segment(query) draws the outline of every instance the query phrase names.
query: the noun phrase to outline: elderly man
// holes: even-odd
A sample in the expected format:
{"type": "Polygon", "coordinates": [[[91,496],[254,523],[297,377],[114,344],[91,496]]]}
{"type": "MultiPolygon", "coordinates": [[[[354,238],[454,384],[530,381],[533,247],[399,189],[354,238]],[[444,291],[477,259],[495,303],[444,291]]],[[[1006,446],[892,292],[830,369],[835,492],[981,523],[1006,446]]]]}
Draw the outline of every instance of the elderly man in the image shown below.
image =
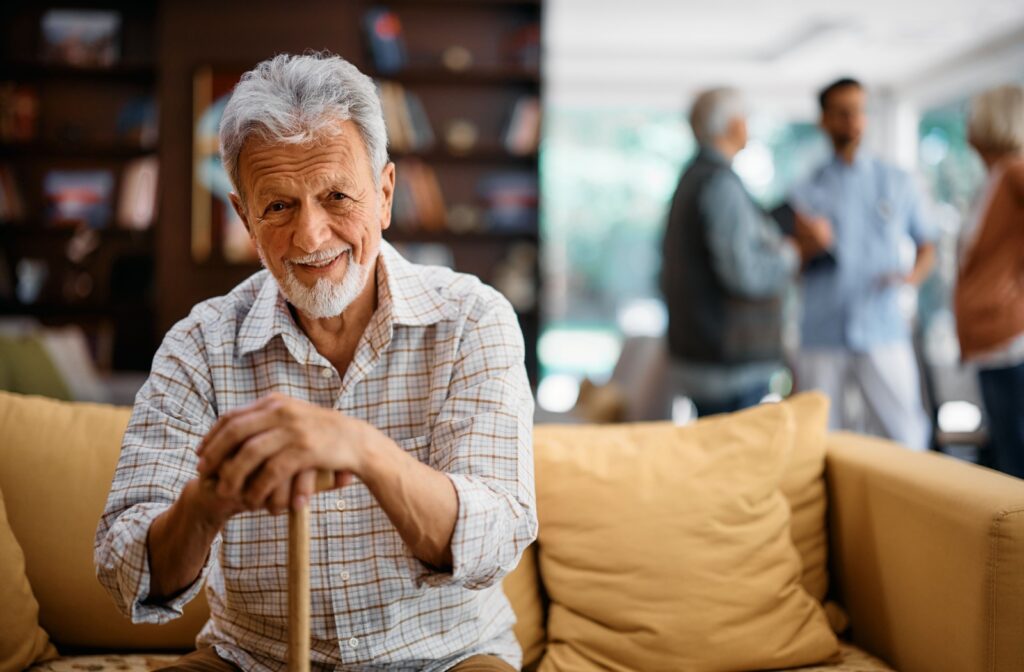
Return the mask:
{"type": "Polygon", "coordinates": [[[807,269],[803,276],[804,299],[801,350],[797,370],[798,385],[805,389],[820,389],[833,398],[831,428],[857,428],[845,413],[844,392],[849,378],[855,380],[864,395],[869,421],[866,429],[919,450],[927,449],[930,434],[920,396],[920,380],[907,321],[898,305],[901,286],[915,287],[925,280],[933,264],[936,232],[924,213],[920,196],[908,174],[867,154],[860,145],[866,123],[866,94],[859,81],[843,78],[827,86],[819,95],[821,125],[834,147],[834,157],[795,189],[791,199],[800,212],[829,219],[835,231],[834,264],[807,269]],[[913,261],[901,253],[908,243],[917,250],[913,261]]]}
{"type": "Polygon", "coordinates": [[[831,232],[827,221],[797,218],[795,238],[784,238],[777,226],[751,198],[730,164],[747,143],[746,107],[739,91],[725,87],[702,92],[691,107],[690,122],[700,147],[697,156],[685,170],[672,201],[664,240],[661,282],[669,314],[668,345],[674,362],[670,376],[673,393],[693,399],[700,415],[735,411],[758,403],[768,393],[770,376],[781,367],[781,296],[803,263],[813,258],[829,245],[831,232]]]}
{"type": "Polygon", "coordinates": [[[521,654],[512,631],[514,615],[498,584],[536,535],[531,444],[532,401],[524,367],[524,345],[512,307],[498,293],[474,279],[445,269],[412,265],[381,239],[390,221],[396,167],[387,160],[385,126],[373,82],[338,56],[280,56],[262,63],[242,78],[224,111],[220,134],[223,161],[237,192],[231,198],[266,266],[225,296],[203,302],[168,332],[135,406],[96,541],[98,576],[124,613],[138,623],[173,620],[206,582],[211,618],[198,637],[198,651],[177,661],[174,670],[277,670],[284,666],[288,626],[285,576],[287,508],[309,507],[311,516],[312,666],[367,670],[518,670],[521,654]],[[334,471],[336,490],[313,495],[316,469],[334,471]]]}

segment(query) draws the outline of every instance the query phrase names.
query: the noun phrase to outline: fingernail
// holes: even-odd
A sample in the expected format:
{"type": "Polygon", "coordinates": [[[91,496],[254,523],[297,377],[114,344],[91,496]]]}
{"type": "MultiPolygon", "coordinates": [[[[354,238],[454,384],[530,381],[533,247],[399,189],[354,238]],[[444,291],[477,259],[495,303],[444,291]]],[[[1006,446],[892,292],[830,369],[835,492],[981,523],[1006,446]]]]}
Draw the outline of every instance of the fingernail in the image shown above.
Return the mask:
{"type": "Polygon", "coordinates": [[[303,496],[299,496],[295,498],[294,507],[297,510],[301,510],[305,508],[308,501],[307,497],[303,496]]]}
{"type": "Polygon", "coordinates": [[[197,465],[197,469],[200,471],[203,471],[206,465],[206,461],[204,458],[200,458],[197,465]]]}

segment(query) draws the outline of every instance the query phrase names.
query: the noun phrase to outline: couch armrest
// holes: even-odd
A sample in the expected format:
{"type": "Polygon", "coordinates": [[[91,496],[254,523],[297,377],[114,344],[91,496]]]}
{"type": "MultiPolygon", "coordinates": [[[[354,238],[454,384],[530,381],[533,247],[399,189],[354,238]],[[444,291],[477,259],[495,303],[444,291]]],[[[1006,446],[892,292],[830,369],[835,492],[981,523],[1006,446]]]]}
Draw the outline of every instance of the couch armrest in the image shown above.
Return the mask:
{"type": "Polygon", "coordinates": [[[832,568],[837,596],[850,615],[852,639],[902,672],[1024,671],[1024,481],[937,454],[917,454],[889,442],[846,433],[835,433],[829,436],[826,470],[830,515],[832,568]]]}

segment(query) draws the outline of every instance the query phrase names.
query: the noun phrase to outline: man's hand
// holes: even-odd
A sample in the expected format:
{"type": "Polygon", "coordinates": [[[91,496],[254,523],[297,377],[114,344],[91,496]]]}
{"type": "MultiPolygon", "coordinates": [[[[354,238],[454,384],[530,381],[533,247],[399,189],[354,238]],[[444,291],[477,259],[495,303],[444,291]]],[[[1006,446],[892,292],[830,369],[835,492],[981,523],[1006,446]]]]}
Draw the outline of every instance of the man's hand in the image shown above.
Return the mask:
{"type": "Polygon", "coordinates": [[[365,449],[377,430],[365,422],[348,417],[338,412],[275,393],[220,417],[198,448],[200,476],[217,479],[217,495],[228,499],[239,496],[251,510],[266,508],[273,514],[284,512],[289,506],[298,509],[306,505],[315,488],[316,469],[330,470],[336,474],[335,487],[342,487],[363,471],[365,449]]]}
{"type": "Polygon", "coordinates": [[[801,252],[802,259],[806,262],[825,251],[831,248],[834,242],[834,235],[832,227],[829,221],[822,217],[811,217],[795,212],[795,228],[794,232],[797,245],[801,252]]]}

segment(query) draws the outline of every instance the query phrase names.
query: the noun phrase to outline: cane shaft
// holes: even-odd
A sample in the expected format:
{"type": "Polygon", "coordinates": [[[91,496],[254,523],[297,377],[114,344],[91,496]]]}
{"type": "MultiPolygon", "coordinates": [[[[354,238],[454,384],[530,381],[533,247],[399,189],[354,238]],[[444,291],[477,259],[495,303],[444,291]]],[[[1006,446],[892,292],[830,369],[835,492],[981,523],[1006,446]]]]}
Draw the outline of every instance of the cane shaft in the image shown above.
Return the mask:
{"type": "Polygon", "coordinates": [[[288,627],[289,631],[288,672],[309,672],[310,622],[309,549],[309,509],[306,505],[303,509],[289,511],[288,587],[289,613],[288,627]]]}
{"type": "MultiPolygon", "coordinates": [[[[309,564],[310,532],[310,510],[308,504],[297,510],[289,509],[288,558],[288,672],[310,672],[309,654],[310,646],[310,568],[309,564]]],[[[333,488],[334,483],[334,473],[327,471],[318,471],[315,489],[319,492],[333,488]]]]}

